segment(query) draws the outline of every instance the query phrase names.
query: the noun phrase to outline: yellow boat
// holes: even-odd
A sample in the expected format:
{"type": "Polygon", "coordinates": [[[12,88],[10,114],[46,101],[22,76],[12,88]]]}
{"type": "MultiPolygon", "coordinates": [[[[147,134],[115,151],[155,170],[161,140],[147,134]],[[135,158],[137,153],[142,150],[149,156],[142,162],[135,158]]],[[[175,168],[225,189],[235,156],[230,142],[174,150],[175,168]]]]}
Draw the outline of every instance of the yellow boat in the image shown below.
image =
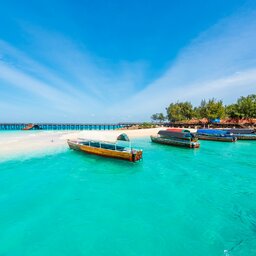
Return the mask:
{"type": "Polygon", "coordinates": [[[76,140],[68,140],[67,142],[69,146],[71,149],[81,151],[86,153],[91,154],[97,155],[105,157],[116,158],[133,162],[139,161],[142,157],[142,150],[133,149],[131,146],[130,140],[127,135],[123,133],[118,136],[114,142],[113,142],[98,140],[82,139],[80,138],[76,140]],[[118,141],[128,141],[129,143],[129,147],[125,147],[120,145],[118,145],[118,141]]]}

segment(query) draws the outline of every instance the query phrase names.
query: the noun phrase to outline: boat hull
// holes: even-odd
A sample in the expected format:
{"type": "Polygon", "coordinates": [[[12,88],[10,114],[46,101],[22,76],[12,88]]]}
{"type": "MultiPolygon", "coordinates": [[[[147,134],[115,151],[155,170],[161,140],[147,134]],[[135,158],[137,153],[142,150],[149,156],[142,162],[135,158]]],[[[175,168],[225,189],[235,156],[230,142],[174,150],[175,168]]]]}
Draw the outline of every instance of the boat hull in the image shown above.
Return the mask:
{"type": "Polygon", "coordinates": [[[256,134],[250,135],[245,135],[239,134],[241,135],[237,134],[234,136],[236,136],[238,140],[256,140],[256,134]]]}
{"type": "Polygon", "coordinates": [[[151,140],[152,142],[162,144],[176,146],[190,148],[199,148],[200,146],[201,145],[197,142],[192,142],[192,141],[172,138],[165,138],[161,137],[151,136],[151,140]]]}
{"type": "Polygon", "coordinates": [[[89,154],[97,155],[99,156],[111,158],[115,158],[124,160],[128,161],[133,162],[139,161],[142,157],[142,150],[138,150],[134,152],[136,153],[128,152],[124,152],[115,150],[111,150],[107,149],[94,147],[80,144],[75,141],[72,141],[68,140],[68,144],[71,149],[83,152],[89,154]]]}
{"type": "Polygon", "coordinates": [[[224,137],[218,136],[210,136],[197,134],[198,139],[201,140],[219,141],[222,142],[235,142],[237,141],[237,137],[228,136],[226,137],[222,136],[224,137]]]}

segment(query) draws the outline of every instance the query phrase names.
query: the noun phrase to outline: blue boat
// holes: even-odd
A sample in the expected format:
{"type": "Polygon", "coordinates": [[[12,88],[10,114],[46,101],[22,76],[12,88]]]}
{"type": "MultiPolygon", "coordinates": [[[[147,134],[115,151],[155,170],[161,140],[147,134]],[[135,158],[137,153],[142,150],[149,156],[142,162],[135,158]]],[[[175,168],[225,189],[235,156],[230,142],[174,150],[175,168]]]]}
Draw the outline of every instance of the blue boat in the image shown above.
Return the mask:
{"type": "Polygon", "coordinates": [[[233,134],[228,131],[221,130],[215,129],[198,129],[196,135],[197,133],[197,137],[202,140],[220,141],[225,142],[235,142],[237,141],[237,137],[233,135],[233,134]]]}
{"type": "Polygon", "coordinates": [[[223,129],[223,131],[225,131],[231,134],[232,134],[237,137],[238,140],[256,140],[256,133],[254,129],[223,129]]]}

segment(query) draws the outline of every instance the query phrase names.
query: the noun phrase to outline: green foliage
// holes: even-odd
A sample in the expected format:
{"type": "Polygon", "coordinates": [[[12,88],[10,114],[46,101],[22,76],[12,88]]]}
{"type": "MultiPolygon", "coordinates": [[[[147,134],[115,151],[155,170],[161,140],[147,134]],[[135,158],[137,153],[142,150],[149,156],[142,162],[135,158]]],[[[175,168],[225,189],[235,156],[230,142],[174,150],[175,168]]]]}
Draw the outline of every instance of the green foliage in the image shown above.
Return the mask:
{"type": "Polygon", "coordinates": [[[157,121],[158,117],[158,116],[157,112],[155,115],[154,113],[151,117],[152,122],[153,121],[157,121]]]}
{"type": "Polygon", "coordinates": [[[205,99],[204,98],[201,102],[200,106],[197,108],[198,118],[206,118],[207,114],[206,110],[207,108],[207,103],[205,99]]]}
{"type": "Polygon", "coordinates": [[[158,118],[159,122],[162,122],[166,120],[166,118],[163,113],[159,113],[158,118]]]}
{"type": "Polygon", "coordinates": [[[248,97],[240,97],[237,101],[237,103],[226,106],[226,114],[231,118],[256,118],[256,95],[254,94],[250,95],[246,96],[248,97]]]}
{"type": "Polygon", "coordinates": [[[194,115],[194,112],[192,104],[189,102],[179,102],[175,103],[171,103],[167,109],[167,115],[169,120],[172,121],[178,121],[191,119],[194,115]]]}
{"type": "Polygon", "coordinates": [[[246,97],[240,97],[237,102],[237,109],[240,116],[240,117],[247,118],[256,118],[256,94],[251,94],[253,95],[249,95],[246,97]]]}
{"type": "Polygon", "coordinates": [[[155,128],[156,126],[151,123],[145,122],[142,124],[140,124],[138,128],[141,129],[151,128],[155,128]]]}
{"type": "Polygon", "coordinates": [[[200,118],[207,118],[208,120],[212,119],[221,118],[225,117],[225,108],[222,101],[217,101],[215,98],[208,100],[208,103],[206,100],[202,100],[200,105],[198,109],[199,114],[200,118]]]}
{"type": "Polygon", "coordinates": [[[193,112],[193,118],[200,119],[201,118],[200,109],[199,107],[194,107],[193,112]]]}
{"type": "Polygon", "coordinates": [[[155,113],[157,114],[153,114],[151,117],[152,121],[157,121],[161,123],[161,122],[165,121],[166,118],[163,113],[155,113]]]}
{"type": "Polygon", "coordinates": [[[238,109],[238,105],[236,104],[233,104],[226,106],[225,110],[226,114],[228,117],[236,119],[236,118],[240,118],[241,116],[238,109]]]}
{"type": "MultiPolygon", "coordinates": [[[[202,118],[207,118],[208,120],[212,119],[228,117],[231,118],[256,118],[256,94],[252,94],[245,97],[240,97],[235,104],[232,104],[225,107],[223,104],[222,100],[210,99],[207,101],[202,99],[200,106],[194,108],[190,102],[181,102],[171,103],[166,109],[167,113],[167,117],[169,121],[176,121],[189,120],[193,118],[201,119],[202,118]]],[[[165,120],[164,114],[160,113],[153,114],[151,118],[154,121],[158,121],[160,122],[165,120]]]]}

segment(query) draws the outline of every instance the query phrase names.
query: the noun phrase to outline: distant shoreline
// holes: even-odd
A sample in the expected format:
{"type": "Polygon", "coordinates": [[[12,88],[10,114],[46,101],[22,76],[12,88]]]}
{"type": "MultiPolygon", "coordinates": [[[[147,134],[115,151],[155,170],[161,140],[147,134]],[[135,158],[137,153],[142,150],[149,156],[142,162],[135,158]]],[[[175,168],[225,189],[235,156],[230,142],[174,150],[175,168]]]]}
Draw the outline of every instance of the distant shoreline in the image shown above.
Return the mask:
{"type": "Polygon", "coordinates": [[[0,123],[0,131],[17,130],[23,130],[27,128],[33,130],[66,131],[70,131],[105,130],[128,130],[141,129],[156,128],[164,126],[165,127],[171,127],[194,128],[194,129],[207,127],[210,128],[256,128],[256,119],[223,119],[218,123],[209,122],[206,118],[201,119],[194,119],[181,121],[169,122],[130,122],[108,123],[25,123],[27,122],[19,123],[0,123]]]}

